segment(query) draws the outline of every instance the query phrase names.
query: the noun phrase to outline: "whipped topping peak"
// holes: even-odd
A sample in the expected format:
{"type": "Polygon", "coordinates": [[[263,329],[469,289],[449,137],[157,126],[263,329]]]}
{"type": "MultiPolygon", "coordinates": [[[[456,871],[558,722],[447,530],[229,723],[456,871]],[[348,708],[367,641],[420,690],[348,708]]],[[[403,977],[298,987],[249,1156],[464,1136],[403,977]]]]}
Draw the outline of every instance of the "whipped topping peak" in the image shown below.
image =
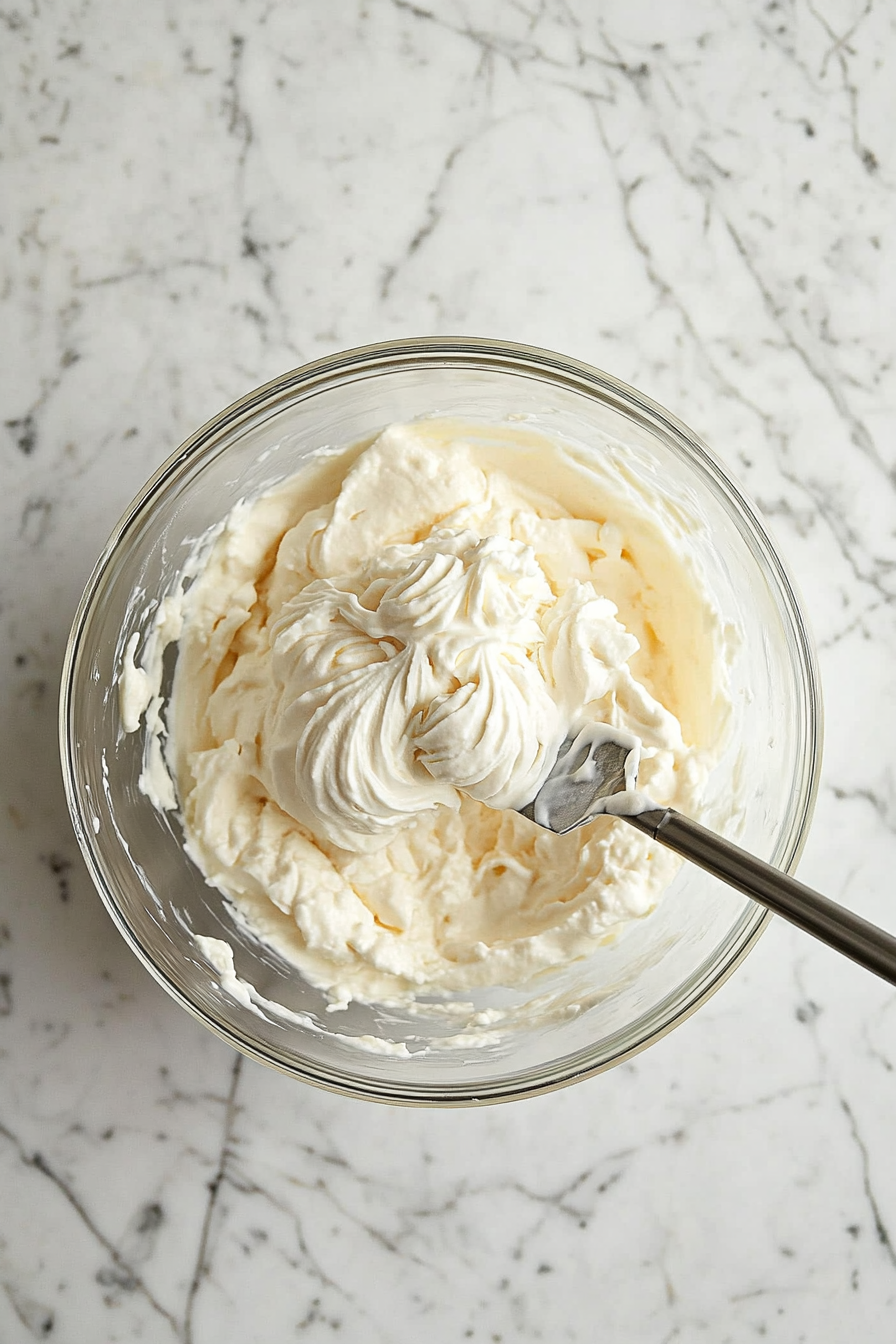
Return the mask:
{"type": "Polygon", "coordinates": [[[266,719],[261,759],[274,799],[283,810],[342,848],[368,849],[385,843],[394,827],[440,803],[458,807],[457,789],[496,808],[523,806],[534,794],[554,761],[567,727],[540,659],[544,643],[542,621],[556,599],[529,546],[513,540],[440,529],[421,543],[392,546],[353,575],[315,580],[286,605],[271,631],[274,693],[266,719]]]}

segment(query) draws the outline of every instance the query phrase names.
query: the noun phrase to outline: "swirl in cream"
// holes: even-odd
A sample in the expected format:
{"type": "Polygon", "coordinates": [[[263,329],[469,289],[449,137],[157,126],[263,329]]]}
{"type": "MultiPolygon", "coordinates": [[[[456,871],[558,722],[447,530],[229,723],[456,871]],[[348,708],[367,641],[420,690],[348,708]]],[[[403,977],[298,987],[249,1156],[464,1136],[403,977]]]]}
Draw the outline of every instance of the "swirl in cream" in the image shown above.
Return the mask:
{"type": "Polygon", "coordinates": [[[625,663],[606,664],[593,650],[608,642],[625,655],[638,646],[615,620],[615,607],[587,585],[577,584],[574,600],[558,603],[529,545],[499,537],[478,538],[473,532],[438,530],[422,543],[391,546],[354,576],[315,580],[287,604],[271,629],[273,695],[265,717],[261,758],[272,796],[284,811],[339,846],[354,850],[376,848],[413,815],[439,804],[458,807],[458,790],[494,808],[520,808],[533,797],[550,768],[569,727],[569,713],[582,714],[585,701],[606,697],[625,663]],[[583,697],[574,708],[563,703],[569,689],[583,697]],[[562,669],[561,683],[554,679],[555,662],[562,669]]]}

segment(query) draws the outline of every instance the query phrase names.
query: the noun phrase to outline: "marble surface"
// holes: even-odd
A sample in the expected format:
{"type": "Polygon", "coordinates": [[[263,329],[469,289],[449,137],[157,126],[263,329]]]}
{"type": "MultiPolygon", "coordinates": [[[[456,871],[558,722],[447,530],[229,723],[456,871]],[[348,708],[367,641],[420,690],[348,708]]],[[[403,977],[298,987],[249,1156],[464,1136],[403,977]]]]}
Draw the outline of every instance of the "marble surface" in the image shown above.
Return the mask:
{"type": "Polygon", "coordinates": [[[820,648],[828,720],[824,781],[801,875],[867,916],[896,929],[895,655],[896,651],[896,11],[881,0],[674,0],[405,0],[120,4],[11,0],[0,15],[3,99],[2,376],[2,885],[0,911],[0,1341],[26,1341],[465,1341],[891,1341],[896,1317],[896,997],[891,989],[777,920],[726,987],[689,1022],[631,1064],[556,1096],[475,1112],[403,1112],[328,1096],[243,1061],[170,1002],[126,949],[90,885],[69,826],[58,773],[54,718],[60,662],[73,610],[96,555],[126,502],[178,441],[233,397],[305,359],[369,340],[435,332],[510,337],[574,353],[645,389],[704,435],[760,504],[800,582],[820,648]]]}

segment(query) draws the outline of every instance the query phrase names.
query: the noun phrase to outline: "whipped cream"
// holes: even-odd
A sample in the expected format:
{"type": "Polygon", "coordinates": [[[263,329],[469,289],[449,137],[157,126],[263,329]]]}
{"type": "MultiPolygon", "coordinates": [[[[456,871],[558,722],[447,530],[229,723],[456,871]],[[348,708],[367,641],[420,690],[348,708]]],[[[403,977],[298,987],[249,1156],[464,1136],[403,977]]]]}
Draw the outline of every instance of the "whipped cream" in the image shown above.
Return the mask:
{"type": "Polygon", "coordinates": [[[285,812],[335,845],[355,851],[379,848],[414,816],[440,805],[457,809],[462,792],[494,808],[520,808],[533,797],[554,760],[566,729],[550,669],[539,661],[546,646],[538,615],[554,605],[554,596],[529,546],[509,539],[441,528],[420,543],[390,546],[352,574],[313,581],[281,611],[271,628],[271,690],[258,762],[272,797],[285,812]]]}
{"type": "Polygon", "coordinates": [[[539,972],[581,957],[653,908],[680,861],[639,833],[604,816],[565,836],[551,835],[518,813],[544,783],[570,730],[597,721],[635,735],[641,743],[640,784],[658,803],[693,812],[727,724],[725,628],[704,592],[688,540],[697,522],[643,493],[617,449],[591,454],[517,424],[489,425],[435,419],[389,427],[362,451],[353,446],[318,470],[314,461],[257,500],[241,503],[187,566],[192,582],[164,599],[161,622],[141,653],[129,642],[121,678],[122,723],[132,731],[145,711],[156,736],[142,786],[159,806],[180,808],[187,850],[209,880],[236,903],[255,929],[337,1000],[399,1001],[416,993],[524,983],[539,972]],[[179,649],[164,752],[159,679],[163,646],[176,639],[179,649]]]}

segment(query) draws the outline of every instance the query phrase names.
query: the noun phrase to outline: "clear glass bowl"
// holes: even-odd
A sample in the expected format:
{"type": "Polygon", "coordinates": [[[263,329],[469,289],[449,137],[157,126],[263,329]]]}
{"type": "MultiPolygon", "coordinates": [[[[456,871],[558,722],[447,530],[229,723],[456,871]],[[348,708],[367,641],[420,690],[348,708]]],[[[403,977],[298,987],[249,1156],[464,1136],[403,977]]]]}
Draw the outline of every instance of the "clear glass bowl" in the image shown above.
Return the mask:
{"type": "Polygon", "coordinates": [[[63,771],[73,824],[90,872],[111,915],[133,950],[170,994],[222,1038],[252,1057],[312,1083],[358,1097],[418,1105],[461,1105],[527,1097],[583,1078],[629,1058],[682,1021],[721,984],[752,946],[769,917],[762,908],[686,863],[652,915],[630,927],[622,938],[532,989],[465,995],[478,1008],[498,1004],[511,1022],[499,1039],[459,1045],[443,1005],[420,1002],[413,1012],[354,1004],[346,1012],[327,1014],[325,997],[234,919],[225,898],[208,886],[184,853],[176,814],[158,812],[139,791],[142,736],[121,731],[116,684],[128,638],[147,626],[155,600],[171,588],[192,542],[236,503],[294,472],[313,448],[350,443],[386,424],[436,412],[492,421],[523,413],[535,427],[586,443],[609,438],[625,446],[629,468],[653,490],[664,492],[707,524],[696,546],[719,610],[738,619],[744,634],[733,672],[736,736],[710,778],[706,819],[723,818],[732,795],[739,801],[739,843],[783,870],[794,869],[810,824],[820,767],[822,704],[812,643],[794,586],[756,511],[697,437],[661,407],[613,378],[575,360],[542,350],[480,339],[428,338],[375,345],[341,353],[286,374],[225,409],[184,444],[156,473],[119,523],[90,579],[75,618],[65,660],[60,712],[63,771]],[[233,946],[237,973],[266,998],[310,1019],[307,1028],[226,994],[192,934],[223,938],[233,946]],[[378,1053],[353,1042],[360,1035],[406,1044],[411,1054],[378,1053]]]}

